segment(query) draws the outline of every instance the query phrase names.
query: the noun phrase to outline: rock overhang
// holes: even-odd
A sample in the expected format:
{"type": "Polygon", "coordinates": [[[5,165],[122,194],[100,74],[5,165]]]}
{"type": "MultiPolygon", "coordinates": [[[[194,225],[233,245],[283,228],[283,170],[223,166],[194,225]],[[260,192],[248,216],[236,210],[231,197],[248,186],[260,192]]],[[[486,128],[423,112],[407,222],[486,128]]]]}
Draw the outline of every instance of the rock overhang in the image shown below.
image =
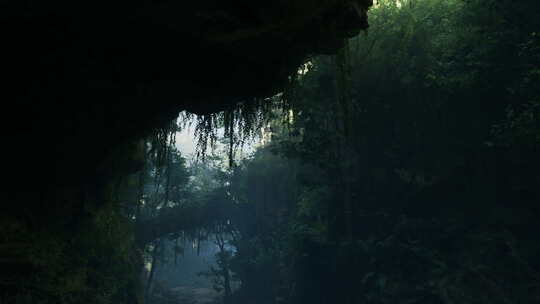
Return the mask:
{"type": "Polygon", "coordinates": [[[336,52],[345,40],[368,26],[366,12],[372,0],[283,0],[259,2],[245,0],[161,1],[95,1],[90,4],[70,1],[12,1],[3,4],[0,16],[4,24],[4,73],[9,76],[5,92],[13,106],[6,122],[11,142],[20,149],[11,157],[31,160],[34,147],[47,147],[42,153],[47,162],[35,161],[46,170],[54,168],[59,176],[78,170],[87,175],[118,144],[140,136],[171,119],[182,109],[197,113],[212,113],[232,107],[239,101],[268,97],[281,91],[298,68],[309,56],[336,52]]]}

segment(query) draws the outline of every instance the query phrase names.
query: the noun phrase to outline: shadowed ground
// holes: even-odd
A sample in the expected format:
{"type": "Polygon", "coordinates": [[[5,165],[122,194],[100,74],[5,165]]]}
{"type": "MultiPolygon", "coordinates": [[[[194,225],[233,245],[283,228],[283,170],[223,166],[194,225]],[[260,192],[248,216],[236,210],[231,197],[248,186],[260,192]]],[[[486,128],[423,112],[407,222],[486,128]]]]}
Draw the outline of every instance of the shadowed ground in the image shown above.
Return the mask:
{"type": "Polygon", "coordinates": [[[218,303],[220,298],[220,294],[211,288],[198,287],[184,286],[179,286],[172,289],[173,292],[177,295],[179,300],[178,304],[205,304],[218,303]]]}

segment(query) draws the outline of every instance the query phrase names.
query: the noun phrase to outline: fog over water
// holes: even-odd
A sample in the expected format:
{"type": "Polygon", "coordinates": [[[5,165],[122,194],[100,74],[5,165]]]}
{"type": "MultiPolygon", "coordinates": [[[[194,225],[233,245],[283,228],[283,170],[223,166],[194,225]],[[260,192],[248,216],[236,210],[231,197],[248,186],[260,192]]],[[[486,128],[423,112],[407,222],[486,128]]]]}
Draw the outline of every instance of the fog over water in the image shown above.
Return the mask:
{"type": "MultiPolygon", "coordinates": [[[[197,251],[197,242],[186,241],[183,245],[184,250],[183,254],[178,255],[175,263],[174,258],[169,258],[165,264],[157,270],[156,277],[163,285],[171,288],[179,286],[202,287],[212,287],[212,281],[199,273],[208,271],[210,267],[216,264],[215,255],[219,250],[215,244],[211,241],[201,241],[199,251],[197,251]]],[[[169,246],[174,246],[172,241],[169,246]]]]}

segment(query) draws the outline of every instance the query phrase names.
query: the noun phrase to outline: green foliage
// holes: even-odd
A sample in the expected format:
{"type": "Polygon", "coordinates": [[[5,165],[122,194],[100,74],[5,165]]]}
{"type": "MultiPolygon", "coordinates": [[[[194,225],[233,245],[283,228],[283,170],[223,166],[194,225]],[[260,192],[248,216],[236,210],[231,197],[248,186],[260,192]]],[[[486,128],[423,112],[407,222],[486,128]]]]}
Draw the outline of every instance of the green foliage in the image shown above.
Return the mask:
{"type": "Polygon", "coordinates": [[[223,129],[223,136],[227,143],[227,152],[229,160],[229,166],[233,166],[235,152],[247,142],[258,136],[259,131],[272,115],[272,109],[276,102],[275,98],[268,98],[264,99],[257,99],[246,102],[238,103],[235,108],[216,113],[201,115],[194,115],[185,112],[180,117],[183,124],[190,124],[195,120],[195,136],[197,139],[197,156],[203,160],[207,157],[208,147],[213,148],[220,137],[218,133],[220,129],[223,129]]]}
{"type": "Polygon", "coordinates": [[[59,231],[56,235],[46,231],[36,234],[20,223],[6,222],[9,235],[20,239],[2,240],[9,244],[16,244],[21,249],[17,253],[19,271],[14,271],[10,282],[3,282],[18,288],[10,294],[7,288],[3,290],[8,292],[2,299],[2,303],[113,303],[133,300],[136,293],[138,272],[140,263],[133,240],[133,232],[130,224],[121,213],[116,202],[109,198],[107,205],[97,210],[93,217],[78,225],[76,231],[59,231]],[[21,281],[24,275],[27,268],[33,272],[32,280],[21,281]],[[70,241],[64,242],[67,237],[70,241]]]}
{"type": "Polygon", "coordinates": [[[276,137],[274,150],[288,157],[301,159],[307,166],[298,171],[297,196],[287,216],[286,225],[266,248],[287,243],[286,252],[274,258],[274,264],[285,265],[281,272],[299,274],[287,277],[288,292],[273,295],[292,303],[322,302],[365,303],[497,303],[530,302],[539,298],[537,279],[539,270],[534,255],[538,250],[529,231],[539,229],[533,218],[537,217],[538,147],[538,75],[537,2],[527,1],[518,5],[496,1],[461,1],[412,0],[408,1],[379,1],[371,11],[369,32],[356,37],[338,57],[315,57],[297,80],[294,93],[285,96],[295,118],[288,127],[295,136],[283,135],[276,137]]]}
{"type": "MultiPolygon", "coordinates": [[[[190,181],[186,183],[185,172],[156,167],[148,170],[156,194],[146,196],[146,216],[155,217],[170,210],[157,211],[165,196],[173,207],[189,202],[205,206],[208,221],[198,224],[194,237],[221,235],[216,229],[226,227],[234,250],[222,250],[218,255],[218,266],[209,270],[220,289],[226,289],[233,273],[243,284],[229,299],[234,302],[257,303],[506,303],[534,301],[538,294],[538,270],[533,257],[540,251],[531,234],[538,226],[526,213],[537,215],[536,202],[539,163],[534,156],[538,146],[538,75],[538,23],[532,11],[539,6],[535,1],[513,5],[496,1],[385,0],[377,2],[371,13],[370,30],[349,41],[339,55],[311,58],[296,76],[290,78],[291,87],[281,95],[267,101],[268,108],[240,106],[235,110],[199,117],[197,123],[200,154],[205,156],[207,147],[219,139],[218,129],[223,128],[230,170],[223,169],[221,157],[208,156],[202,166],[193,166],[190,181]],[[252,157],[233,164],[235,150],[264,126],[271,143],[258,149],[252,157]],[[193,191],[178,190],[174,196],[171,185],[187,184],[193,191]]],[[[172,216],[165,223],[179,218],[172,216]]]]}
{"type": "Polygon", "coordinates": [[[538,146],[540,138],[540,41],[539,1],[451,0],[379,0],[370,13],[370,30],[347,42],[337,56],[312,57],[289,81],[290,88],[274,98],[244,103],[222,113],[197,116],[195,124],[201,162],[190,166],[175,147],[176,121],[165,125],[144,141],[124,145],[98,169],[110,176],[110,181],[63,191],[47,211],[59,221],[45,234],[31,215],[0,221],[0,266],[15,265],[0,277],[1,303],[134,303],[140,300],[139,276],[144,261],[152,266],[146,276],[146,298],[156,303],[172,303],[178,299],[152,278],[158,266],[182,253],[181,246],[167,247],[169,241],[182,238],[197,240],[214,237],[221,249],[217,257],[218,265],[208,271],[220,289],[229,290],[233,274],[243,284],[226,300],[242,303],[533,303],[539,300],[538,225],[538,146]],[[235,152],[264,127],[269,142],[245,160],[235,160],[235,152]],[[227,157],[210,155],[206,149],[218,140],[222,128],[227,157]],[[71,210],[61,210],[60,205],[76,206],[71,210]],[[23,280],[31,272],[34,280],[23,280]],[[221,162],[228,158],[228,170],[221,162]]]}

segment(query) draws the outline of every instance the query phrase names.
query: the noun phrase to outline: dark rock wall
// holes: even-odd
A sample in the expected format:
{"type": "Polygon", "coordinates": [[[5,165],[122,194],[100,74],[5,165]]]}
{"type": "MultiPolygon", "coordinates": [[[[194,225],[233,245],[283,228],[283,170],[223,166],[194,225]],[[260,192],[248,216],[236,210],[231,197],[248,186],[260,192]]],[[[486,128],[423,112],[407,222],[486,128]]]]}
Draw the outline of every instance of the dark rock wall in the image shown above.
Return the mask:
{"type": "MultiPolygon", "coordinates": [[[[2,4],[0,11],[4,52],[2,59],[3,73],[9,80],[5,84],[4,96],[10,105],[5,122],[10,138],[18,150],[36,149],[46,154],[47,164],[55,164],[51,168],[94,170],[97,159],[102,159],[116,143],[138,136],[173,117],[179,111],[184,109],[198,113],[215,112],[253,98],[270,96],[283,88],[288,78],[307,57],[313,54],[335,52],[341,45],[344,38],[352,36],[368,26],[365,13],[370,0],[307,0],[262,2],[235,0],[231,1],[114,1],[100,1],[84,4],[67,1],[12,1],[2,4]],[[84,161],[80,161],[81,154],[85,154],[84,161]]],[[[33,160],[32,151],[26,157],[33,160]]]]}
{"type": "MultiPolygon", "coordinates": [[[[86,269],[97,269],[93,261],[109,269],[104,260],[116,266],[124,265],[106,252],[87,257],[85,249],[93,241],[92,234],[107,228],[96,221],[98,210],[108,204],[104,197],[111,183],[139,168],[140,163],[132,157],[136,140],[173,119],[182,109],[198,113],[216,112],[233,106],[240,101],[270,96],[280,91],[300,64],[311,55],[338,51],[345,39],[367,27],[366,11],[372,0],[341,0],[249,1],[245,0],[157,1],[65,1],[9,0],[0,2],[1,38],[0,64],[2,72],[3,130],[4,173],[6,177],[4,199],[0,208],[0,267],[5,270],[0,277],[0,288],[12,291],[0,295],[0,302],[7,302],[27,293],[48,294],[40,298],[56,303],[71,288],[70,297],[75,297],[75,290],[86,290],[85,283],[99,289],[103,281],[81,276],[70,278],[64,271],[74,276],[73,265],[79,265],[83,274],[86,269]],[[30,291],[25,282],[46,281],[53,293],[30,291]],[[59,252],[36,257],[35,252],[59,252]],[[86,282],[76,288],[70,282],[86,282]]],[[[134,297],[127,292],[125,299],[134,297]]]]}

